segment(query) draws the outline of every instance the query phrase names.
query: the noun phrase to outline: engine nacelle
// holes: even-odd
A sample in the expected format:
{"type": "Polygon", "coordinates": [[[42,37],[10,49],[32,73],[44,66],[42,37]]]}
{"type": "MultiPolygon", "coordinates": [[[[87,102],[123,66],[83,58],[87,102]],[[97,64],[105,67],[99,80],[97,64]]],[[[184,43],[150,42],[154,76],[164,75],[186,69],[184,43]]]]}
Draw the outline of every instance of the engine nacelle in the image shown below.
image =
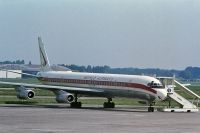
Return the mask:
{"type": "Polygon", "coordinates": [[[35,96],[35,92],[32,90],[28,88],[23,87],[25,86],[19,86],[21,87],[17,87],[16,90],[16,94],[19,99],[31,99],[35,96]]]}
{"type": "Polygon", "coordinates": [[[70,93],[68,93],[64,91],[61,90],[57,92],[56,95],[56,101],[59,103],[70,103],[74,101],[74,96],[70,93]]]}

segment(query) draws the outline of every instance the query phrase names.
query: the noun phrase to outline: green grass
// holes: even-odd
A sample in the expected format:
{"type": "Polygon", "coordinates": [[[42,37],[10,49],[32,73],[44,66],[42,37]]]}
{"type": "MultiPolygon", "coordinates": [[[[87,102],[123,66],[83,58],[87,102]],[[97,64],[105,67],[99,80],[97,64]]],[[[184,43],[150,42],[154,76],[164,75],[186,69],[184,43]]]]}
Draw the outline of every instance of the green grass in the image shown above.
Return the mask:
{"type": "Polygon", "coordinates": [[[58,103],[54,100],[56,99],[52,97],[53,98],[37,98],[37,97],[32,99],[24,100],[19,99],[15,96],[6,97],[4,96],[0,96],[0,104],[38,104],[53,103],[58,103]]]}
{"type": "MultiPolygon", "coordinates": [[[[199,95],[200,95],[200,86],[192,85],[191,86],[187,86],[190,90],[199,95]]],[[[182,91],[178,91],[178,93],[182,96],[187,99],[193,99],[193,97],[189,95],[182,91]]],[[[174,89],[177,90],[177,88],[174,89]]],[[[179,89],[178,88],[178,90],[179,90],[179,89]]]]}
{"type": "MultiPolygon", "coordinates": [[[[116,105],[142,105],[137,102],[139,101],[135,99],[121,98],[113,98],[113,103],[114,101],[116,105]]],[[[101,99],[82,99],[78,100],[80,101],[84,104],[92,104],[103,105],[104,102],[108,102],[107,101],[106,97],[105,99],[99,98],[101,99]]]]}
{"type": "MultiPolygon", "coordinates": [[[[54,97],[45,97],[45,95],[42,99],[42,97],[37,98],[39,97],[32,98],[34,99],[22,100],[19,99],[15,96],[0,96],[0,104],[53,104],[57,103],[55,99],[55,95],[54,97]]],[[[133,99],[123,98],[114,98],[113,101],[117,105],[142,105],[140,104],[139,104],[137,100],[133,99]]],[[[82,99],[81,98],[77,101],[81,101],[84,104],[89,104],[104,105],[102,104],[108,100],[103,98],[99,98],[85,99],[86,98],[82,99]]]]}
{"type": "MultiPolygon", "coordinates": [[[[0,104],[29,104],[27,105],[32,104],[38,105],[41,104],[55,104],[57,103],[55,99],[55,97],[51,97],[45,98],[47,97],[42,98],[38,98],[36,97],[32,99],[25,100],[21,100],[16,97],[17,96],[12,96],[8,97],[0,96],[0,104]]],[[[116,105],[132,105],[130,106],[137,105],[146,105],[144,104],[140,104],[137,99],[120,98],[113,98],[113,103],[114,101],[116,105]]],[[[104,102],[107,102],[107,99],[99,98],[93,99],[95,98],[90,99],[91,98],[87,99],[81,99],[77,100],[80,101],[84,104],[101,105],[103,105],[104,102]]],[[[163,103],[164,102],[160,103],[159,102],[158,106],[168,106],[168,103],[167,102],[163,103]]]]}

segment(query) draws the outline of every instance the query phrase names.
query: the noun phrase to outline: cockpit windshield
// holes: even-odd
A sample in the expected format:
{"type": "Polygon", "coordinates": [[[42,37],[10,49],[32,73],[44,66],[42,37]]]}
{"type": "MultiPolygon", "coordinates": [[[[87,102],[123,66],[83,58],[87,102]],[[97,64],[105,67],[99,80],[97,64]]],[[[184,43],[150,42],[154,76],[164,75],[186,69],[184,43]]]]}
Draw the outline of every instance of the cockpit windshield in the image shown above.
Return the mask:
{"type": "Polygon", "coordinates": [[[147,86],[148,86],[152,88],[163,88],[163,85],[160,83],[154,83],[154,81],[152,81],[152,82],[147,84],[147,86]]]}

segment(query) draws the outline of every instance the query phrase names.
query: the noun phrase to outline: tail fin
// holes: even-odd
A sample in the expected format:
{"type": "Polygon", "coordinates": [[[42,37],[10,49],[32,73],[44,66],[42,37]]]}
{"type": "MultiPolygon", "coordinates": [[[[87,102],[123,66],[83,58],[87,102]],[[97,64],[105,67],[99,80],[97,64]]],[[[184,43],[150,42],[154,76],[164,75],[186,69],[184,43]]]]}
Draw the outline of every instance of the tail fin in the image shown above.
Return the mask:
{"type": "Polygon", "coordinates": [[[38,37],[39,50],[40,54],[41,67],[42,71],[50,71],[51,69],[47,54],[46,53],[44,45],[41,38],[42,37],[38,37]]]}

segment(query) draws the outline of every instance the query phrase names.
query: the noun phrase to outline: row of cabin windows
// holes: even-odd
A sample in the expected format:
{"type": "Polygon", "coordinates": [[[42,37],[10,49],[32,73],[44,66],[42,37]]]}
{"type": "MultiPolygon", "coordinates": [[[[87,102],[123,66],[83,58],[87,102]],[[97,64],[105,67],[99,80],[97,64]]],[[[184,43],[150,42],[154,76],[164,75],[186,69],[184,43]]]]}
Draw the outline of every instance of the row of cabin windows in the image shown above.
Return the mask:
{"type": "Polygon", "coordinates": [[[70,83],[85,84],[90,84],[99,85],[114,86],[128,86],[128,83],[119,82],[115,82],[103,81],[98,81],[86,80],[82,80],[68,79],[43,79],[43,81],[54,82],[66,83],[70,83]]]}

